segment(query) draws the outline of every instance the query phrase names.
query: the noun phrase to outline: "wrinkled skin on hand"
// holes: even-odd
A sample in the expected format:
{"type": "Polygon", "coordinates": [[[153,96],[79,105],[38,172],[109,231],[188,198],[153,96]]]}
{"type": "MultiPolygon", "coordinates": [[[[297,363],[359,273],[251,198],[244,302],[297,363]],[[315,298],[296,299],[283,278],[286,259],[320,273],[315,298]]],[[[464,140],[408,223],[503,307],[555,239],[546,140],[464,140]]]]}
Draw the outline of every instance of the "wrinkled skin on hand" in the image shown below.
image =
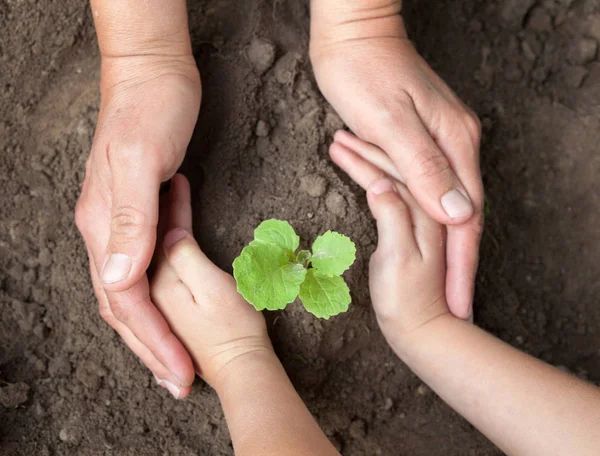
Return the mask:
{"type": "Polygon", "coordinates": [[[345,147],[356,152],[391,176],[405,183],[417,202],[433,219],[447,226],[447,253],[446,294],[451,311],[458,317],[469,318],[472,311],[472,302],[480,239],[483,226],[483,191],[479,163],[480,123],[475,116],[418,54],[406,35],[401,17],[394,14],[389,16],[343,23],[337,32],[334,26],[328,33],[314,32],[311,47],[311,57],[318,83],[324,95],[357,137],[345,132],[336,133],[334,147],[345,147]]]}
{"type": "Polygon", "coordinates": [[[178,398],[188,395],[195,374],[191,358],[151,300],[146,272],[155,249],[158,218],[160,185],[172,177],[182,162],[197,119],[201,97],[200,79],[192,54],[177,56],[136,55],[127,57],[104,57],[102,61],[101,106],[92,148],[86,167],[86,174],[75,217],[89,254],[91,274],[102,317],[117,331],[132,350],[158,378],[169,382],[179,389],[178,398]]]}

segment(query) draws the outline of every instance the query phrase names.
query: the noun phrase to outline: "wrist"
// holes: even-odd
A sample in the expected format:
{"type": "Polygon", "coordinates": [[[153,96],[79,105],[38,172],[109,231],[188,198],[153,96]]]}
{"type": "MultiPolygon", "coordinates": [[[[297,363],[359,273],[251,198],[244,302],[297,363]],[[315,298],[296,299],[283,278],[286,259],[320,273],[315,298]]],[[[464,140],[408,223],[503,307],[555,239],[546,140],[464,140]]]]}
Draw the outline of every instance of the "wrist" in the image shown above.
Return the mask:
{"type": "Polygon", "coordinates": [[[312,59],[316,58],[323,50],[336,44],[358,39],[379,38],[406,38],[406,32],[401,15],[402,0],[311,0],[311,30],[310,51],[312,59]]]}
{"type": "Polygon", "coordinates": [[[283,369],[266,333],[265,336],[254,340],[245,340],[242,346],[237,342],[228,348],[220,349],[219,354],[210,359],[211,365],[209,378],[205,378],[209,384],[213,387],[221,399],[231,389],[241,382],[248,383],[258,374],[262,375],[283,369]]]}
{"type": "Polygon", "coordinates": [[[146,81],[161,81],[164,77],[181,79],[182,86],[189,86],[194,90],[201,91],[200,75],[192,53],[179,55],[151,55],[113,56],[101,56],[101,78],[100,89],[103,97],[107,96],[116,89],[126,89],[132,86],[137,86],[146,81]]]}
{"type": "Polygon", "coordinates": [[[99,44],[100,52],[103,57],[119,57],[149,55],[178,56],[191,54],[191,44],[189,35],[186,0],[146,0],[142,3],[138,0],[91,0],[91,6],[99,44]]]}
{"type": "Polygon", "coordinates": [[[446,332],[455,322],[460,320],[452,315],[448,310],[441,313],[433,315],[425,322],[416,327],[408,328],[392,320],[383,320],[378,317],[378,323],[386,340],[392,349],[401,360],[410,367],[411,365],[411,360],[419,350],[421,346],[435,342],[434,338],[443,341],[446,332]]]}

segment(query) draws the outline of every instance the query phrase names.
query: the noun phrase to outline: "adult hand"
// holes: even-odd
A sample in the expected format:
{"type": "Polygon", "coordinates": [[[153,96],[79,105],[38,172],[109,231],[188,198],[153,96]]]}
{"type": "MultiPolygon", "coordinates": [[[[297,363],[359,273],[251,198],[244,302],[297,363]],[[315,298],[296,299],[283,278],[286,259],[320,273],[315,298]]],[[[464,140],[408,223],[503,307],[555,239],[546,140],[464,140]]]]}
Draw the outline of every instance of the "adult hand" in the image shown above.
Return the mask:
{"type": "Polygon", "coordinates": [[[478,260],[478,253],[483,224],[483,190],[479,166],[480,125],[476,116],[435,73],[418,54],[407,37],[399,11],[401,2],[382,1],[378,8],[373,1],[354,0],[345,3],[334,0],[313,0],[311,48],[311,58],[318,83],[324,95],[360,140],[345,132],[338,133],[335,138],[336,144],[353,150],[380,167],[389,163],[387,172],[405,183],[419,204],[434,220],[447,226],[447,261],[446,293],[451,312],[464,319],[471,317],[474,282],[478,260]]]}
{"type": "Polygon", "coordinates": [[[177,398],[188,395],[195,373],[189,354],[150,299],[148,279],[146,273],[156,245],[160,185],[172,177],[182,162],[197,119],[201,97],[199,74],[191,51],[187,53],[162,55],[147,52],[120,56],[104,55],[102,60],[101,105],[97,126],[82,191],[76,210],[76,223],[84,238],[89,253],[91,274],[102,317],[118,332],[126,343],[155,375],[177,398]]]}

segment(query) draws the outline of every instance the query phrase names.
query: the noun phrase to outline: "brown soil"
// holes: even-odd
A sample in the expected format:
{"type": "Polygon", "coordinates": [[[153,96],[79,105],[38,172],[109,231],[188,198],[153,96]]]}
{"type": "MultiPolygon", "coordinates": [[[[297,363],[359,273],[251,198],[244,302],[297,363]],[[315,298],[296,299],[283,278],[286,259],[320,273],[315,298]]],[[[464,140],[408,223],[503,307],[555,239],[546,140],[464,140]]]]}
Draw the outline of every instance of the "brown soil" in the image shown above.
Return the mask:
{"type": "MultiPolygon", "coordinates": [[[[188,401],[176,402],[152,382],[150,375],[99,316],[87,273],[87,258],[72,218],[98,111],[98,56],[88,4],[80,1],[0,0],[0,181],[0,308],[0,453],[8,455],[224,455],[232,453],[224,418],[214,393],[199,381],[188,401]]],[[[344,232],[357,241],[361,253],[349,276],[354,300],[350,313],[325,323],[294,307],[269,318],[274,342],[293,381],[326,432],[345,455],[498,455],[499,451],[425,387],[388,349],[376,326],[368,297],[366,267],[377,238],[361,191],[336,169],[325,154],[332,133],[341,123],[319,94],[307,60],[308,8],[306,0],[188,0],[193,44],[204,83],[204,99],[200,121],[183,169],[193,183],[196,234],[207,253],[227,270],[259,221],[272,217],[288,219],[307,242],[328,228],[344,232]],[[306,179],[320,180],[321,190],[307,192],[306,179]],[[254,38],[266,39],[275,44],[274,66],[267,46],[254,38]]],[[[599,191],[600,71],[596,48],[600,35],[600,0],[416,0],[406,2],[405,15],[413,39],[424,56],[484,121],[482,163],[489,208],[476,300],[476,322],[509,343],[591,381],[600,382],[600,265],[599,191]]]]}

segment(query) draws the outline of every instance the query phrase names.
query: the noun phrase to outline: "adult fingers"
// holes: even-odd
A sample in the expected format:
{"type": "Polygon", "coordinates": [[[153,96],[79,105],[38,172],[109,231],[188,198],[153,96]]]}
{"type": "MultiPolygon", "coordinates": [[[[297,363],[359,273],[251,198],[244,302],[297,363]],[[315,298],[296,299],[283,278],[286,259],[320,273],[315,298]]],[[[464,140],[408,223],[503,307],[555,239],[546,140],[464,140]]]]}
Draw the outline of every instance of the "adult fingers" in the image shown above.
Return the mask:
{"type": "Polygon", "coordinates": [[[158,219],[159,190],[160,186],[160,172],[144,155],[144,151],[134,149],[129,151],[120,151],[111,157],[111,165],[112,187],[110,236],[103,261],[100,267],[100,278],[106,291],[114,292],[127,290],[143,278],[150,263],[155,248],[158,219]]]}
{"type": "Polygon", "coordinates": [[[447,269],[446,292],[448,305],[452,313],[461,319],[472,319],[473,309],[473,299],[476,275],[478,266],[480,242],[483,229],[484,218],[482,213],[478,213],[464,225],[447,227],[447,269]]]}
{"type": "Polygon", "coordinates": [[[159,385],[166,389],[177,399],[184,399],[191,391],[191,386],[186,386],[178,385],[168,380],[160,380],[170,378],[170,372],[136,336],[122,323],[115,317],[110,309],[107,298],[102,286],[91,256],[91,252],[88,251],[90,258],[90,269],[93,287],[99,302],[100,313],[103,318],[121,337],[126,344],[151,372],[159,385]]]}
{"type": "Polygon", "coordinates": [[[189,386],[193,383],[195,372],[192,361],[187,351],[172,331],[164,317],[154,305],[150,298],[148,281],[145,277],[130,289],[120,292],[106,292],[111,311],[116,319],[127,327],[153,354],[168,370],[171,375],[161,380],[167,380],[180,387],[189,386]]]}
{"type": "Polygon", "coordinates": [[[484,194],[479,161],[480,125],[475,115],[465,107],[453,116],[446,117],[439,127],[438,138],[437,142],[470,195],[474,209],[474,215],[463,225],[448,226],[447,259],[447,277],[446,288],[448,305],[453,314],[466,319],[472,316],[474,285],[478,265],[480,242],[483,229],[484,218],[483,214],[484,194]]]}
{"type": "Polygon", "coordinates": [[[454,172],[448,159],[440,149],[424,125],[411,98],[407,95],[404,100],[397,105],[395,112],[377,125],[378,131],[372,133],[378,145],[388,154],[405,180],[409,189],[424,210],[433,218],[444,225],[461,224],[468,220],[473,214],[473,207],[466,190],[454,172]]]}

